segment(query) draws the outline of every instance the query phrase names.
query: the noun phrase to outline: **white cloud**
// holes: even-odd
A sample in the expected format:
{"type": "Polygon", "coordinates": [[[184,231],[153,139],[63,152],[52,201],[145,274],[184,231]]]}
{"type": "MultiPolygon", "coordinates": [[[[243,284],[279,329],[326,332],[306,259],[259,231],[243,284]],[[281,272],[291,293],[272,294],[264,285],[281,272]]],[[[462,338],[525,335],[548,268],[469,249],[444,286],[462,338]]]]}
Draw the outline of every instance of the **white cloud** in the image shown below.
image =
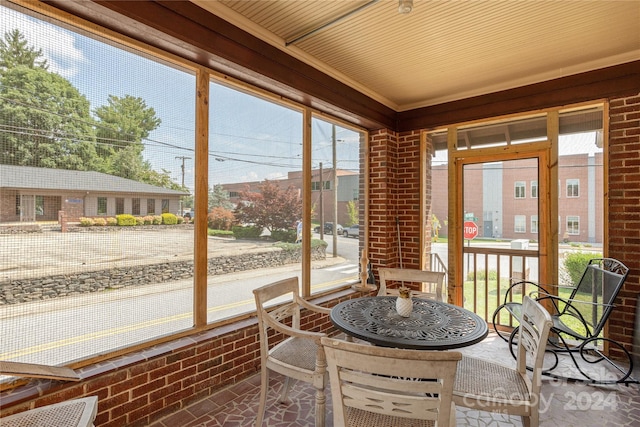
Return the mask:
{"type": "Polygon", "coordinates": [[[288,176],[284,173],[280,172],[272,172],[274,173],[269,173],[265,178],[265,179],[274,180],[284,179],[288,176]]]}
{"type": "Polygon", "coordinates": [[[46,22],[30,18],[18,12],[2,7],[0,17],[0,26],[3,30],[2,34],[15,28],[19,29],[28,42],[28,45],[37,49],[42,49],[43,56],[49,65],[49,71],[57,73],[66,78],[74,77],[78,73],[80,64],[88,61],[83,52],[76,46],[77,40],[74,34],[60,27],[55,26],[46,22]]]}
{"type": "Polygon", "coordinates": [[[245,182],[258,181],[258,174],[254,171],[253,171],[244,175],[240,180],[241,182],[245,182]]]}

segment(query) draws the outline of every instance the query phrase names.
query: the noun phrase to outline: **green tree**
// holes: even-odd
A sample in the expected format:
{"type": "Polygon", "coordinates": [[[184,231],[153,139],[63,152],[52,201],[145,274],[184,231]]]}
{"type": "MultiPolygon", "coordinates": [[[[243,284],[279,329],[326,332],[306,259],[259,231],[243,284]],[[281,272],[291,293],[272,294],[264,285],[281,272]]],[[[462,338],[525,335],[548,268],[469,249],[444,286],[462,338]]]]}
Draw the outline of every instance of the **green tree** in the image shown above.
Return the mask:
{"type": "Polygon", "coordinates": [[[349,223],[344,225],[349,226],[360,223],[359,222],[359,214],[358,205],[357,201],[350,200],[347,204],[348,218],[349,216],[349,223]]]}
{"type": "Polygon", "coordinates": [[[266,228],[270,231],[277,230],[285,230],[293,226],[302,214],[302,202],[298,194],[298,190],[291,186],[285,189],[281,189],[275,182],[268,180],[264,180],[258,187],[259,192],[253,192],[248,188],[240,194],[242,201],[237,205],[235,213],[237,220],[242,223],[252,223],[257,226],[266,228]]]}
{"type": "Polygon", "coordinates": [[[59,75],[49,72],[44,68],[19,65],[13,68],[3,69],[0,73],[0,119],[4,129],[0,135],[0,163],[27,166],[79,170],[98,170],[99,162],[95,149],[94,121],[91,117],[89,101],[68,81],[59,75]]]}
{"type": "Polygon", "coordinates": [[[96,169],[98,160],[95,150],[95,135],[89,101],[74,88],[70,82],[57,74],[48,72],[46,60],[42,58],[42,50],[31,47],[20,31],[16,29],[4,34],[4,39],[0,41],[0,122],[3,126],[3,131],[0,135],[0,163],[28,166],[80,170],[96,169]]]}
{"type": "Polygon", "coordinates": [[[154,130],[160,125],[161,121],[156,115],[155,111],[152,107],[148,107],[143,99],[128,95],[121,97],[110,95],[107,105],[98,107],[94,112],[99,121],[97,129],[97,137],[99,144],[98,153],[103,159],[105,163],[105,172],[118,176],[155,185],[171,188],[179,188],[170,178],[170,174],[166,171],[158,172],[153,170],[149,162],[144,160],[142,155],[144,148],[142,141],[154,130]]]}
{"type": "Polygon", "coordinates": [[[160,187],[167,188],[175,190],[182,190],[187,192],[187,189],[182,187],[179,183],[175,182],[171,177],[171,172],[163,168],[160,172],[151,168],[151,166],[148,162],[144,162],[144,169],[139,177],[139,181],[152,185],[160,187]]]}
{"type": "Polygon", "coordinates": [[[230,200],[229,193],[224,188],[221,184],[216,184],[210,188],[208,199],[208,206],[209,210],[210,210],[216,207],[220,207],[229,210],[233,209],[234,205],[230,200]]]}
{"type": "Polygon", "coordinates": [[[109,154],[132,147],[136,147],[140,154],[143,150],[142,140],[148,137],[151,132],[159,127],[161,120],[157,117],[154,109],[147,106],[145,101],[141,98],[128,95],[121,97],[109,95],[106,105],[96,108],[94,112],[99,121],[97,136],[101,146],[101,152],[109,154]]]}
{"type": "Polygon", "coordinates": [[[42,49],[36,49],[28,45],[28,42],[22,33],[17,28],[12,31],[9,31],[4,34],[4,40],[0,40],[0,69],[11,69],[20,66],[24,66],[30,68],[39,68],[48,69],[48,65],[46,59],[42,59],[42,49]]]}

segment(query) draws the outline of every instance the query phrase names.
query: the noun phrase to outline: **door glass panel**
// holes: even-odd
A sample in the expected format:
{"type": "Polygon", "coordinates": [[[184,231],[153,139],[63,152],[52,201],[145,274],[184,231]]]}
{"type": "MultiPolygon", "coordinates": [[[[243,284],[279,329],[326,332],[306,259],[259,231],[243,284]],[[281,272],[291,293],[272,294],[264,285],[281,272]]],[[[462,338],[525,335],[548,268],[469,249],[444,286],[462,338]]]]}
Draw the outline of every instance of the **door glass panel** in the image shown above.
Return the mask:
{"type": "Polygon", "coordinates": [[[525,159],[471,164],[464,165],[463,180],[464,184],[463,197],[464,217],[462,221],[464,242],[463,253],[463,278],[464,306],[489,320],[494,310],[504,298],[504,293],[512,282],[523,279],[538,281],[538,231],[537,223],[538,213],[538,197],[532,197],[531,183],[538,181],[538,158],[525,159]],[[531,223],[537,224],[532,228],[531,223]]]}

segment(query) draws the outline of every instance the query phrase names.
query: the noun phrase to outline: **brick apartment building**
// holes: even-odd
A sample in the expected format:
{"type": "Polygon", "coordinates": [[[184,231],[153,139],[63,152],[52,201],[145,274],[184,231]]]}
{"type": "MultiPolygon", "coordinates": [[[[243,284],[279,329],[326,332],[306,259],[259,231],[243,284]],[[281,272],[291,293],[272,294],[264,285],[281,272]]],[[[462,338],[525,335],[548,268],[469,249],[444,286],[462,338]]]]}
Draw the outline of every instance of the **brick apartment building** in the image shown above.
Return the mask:
{"type": "MultiPolygon", "coordinates": [[[[336,199],[334,175],[334,169],[323,169],[322,174],[322,187],[320,183],[320,170],[315,168],[312,172],[312,192],[313,220],[320,222],[321,214],[325,221],[333,222],[335,201],[336,199]]],[[[337,222],[342,225],[350,225],[351,221],[348,209],[348,202],[353,201],[358,207],[360,174],[350,171],[338,169],[337,174],[338,181],[337,192],[337,222]]],[[[225,184],[221,186],[227,191],[231,202],[236,204],[242,200],[240,196],[243,191],[257,191],[260,181],[225,184]]],[[[288,172],[287,178],[283,179],[273,180],[280,188],[285,189],[291,186],[301,194],[303,184],[302,171],[288,172]]]]}
{"type": "MultiPolygon", "coordinates": [[[[478,237],[513,239],[538,240],[538,168],[535,160],[524,159],[516,161],[487,163],[465,169],[465,185],[464,190],[465,210],[469,216],[479,227],[478,237]]],[[[564,241],[601,244],[603,235],[603,171],[603,162],[602,153],[588,154],[584,153],[560,156],[559,161],[559,240],[564,241]]],[[[433,193],[432,212],[438,219],[441,227],[439,231],[440,236],[448,236],[447,217],[447,172],[448,164],[432,166],[432,189],[433,193]]]]}

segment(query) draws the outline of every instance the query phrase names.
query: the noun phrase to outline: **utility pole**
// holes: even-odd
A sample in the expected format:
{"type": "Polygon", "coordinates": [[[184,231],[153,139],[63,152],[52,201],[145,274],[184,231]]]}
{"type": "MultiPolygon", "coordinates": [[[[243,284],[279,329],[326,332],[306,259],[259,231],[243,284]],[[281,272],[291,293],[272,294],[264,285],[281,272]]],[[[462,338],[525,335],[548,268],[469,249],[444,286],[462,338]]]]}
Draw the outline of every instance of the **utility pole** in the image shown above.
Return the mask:
{"type": "Polygon", "coordinates": [[[333,216],[334,220],[333,227],[333,256],[336,257],[338,256],[337,249],[338,244],[337,240],[338,210],[338,187],[337,164],[337,150],[336,131],[336,127],[334,123],[332,126],[332,149],[333,171],[333,216]]]}
{"type": "MultiPolygon", "coordinates": [[[[191,157],[185,156],[176,156],[175,159],[179,159],[182,160],[181,169],[181,176],[182,176],[181,180],[181,184],[183,191],[185,187],[184,181],[185,175],[185,160],[191,159],[191,157]]],[[[180,216],[183,216],[183,201],[181,196],[180,201],[180,216]]]]}
{"type": "Polygon", "coordinates": [[[321,162],[319,163],[320,185],[319,201],[320,207],[320,236],[321,240],[324,240],[324,216],[323,193],[323,163],[321,162]]]}

